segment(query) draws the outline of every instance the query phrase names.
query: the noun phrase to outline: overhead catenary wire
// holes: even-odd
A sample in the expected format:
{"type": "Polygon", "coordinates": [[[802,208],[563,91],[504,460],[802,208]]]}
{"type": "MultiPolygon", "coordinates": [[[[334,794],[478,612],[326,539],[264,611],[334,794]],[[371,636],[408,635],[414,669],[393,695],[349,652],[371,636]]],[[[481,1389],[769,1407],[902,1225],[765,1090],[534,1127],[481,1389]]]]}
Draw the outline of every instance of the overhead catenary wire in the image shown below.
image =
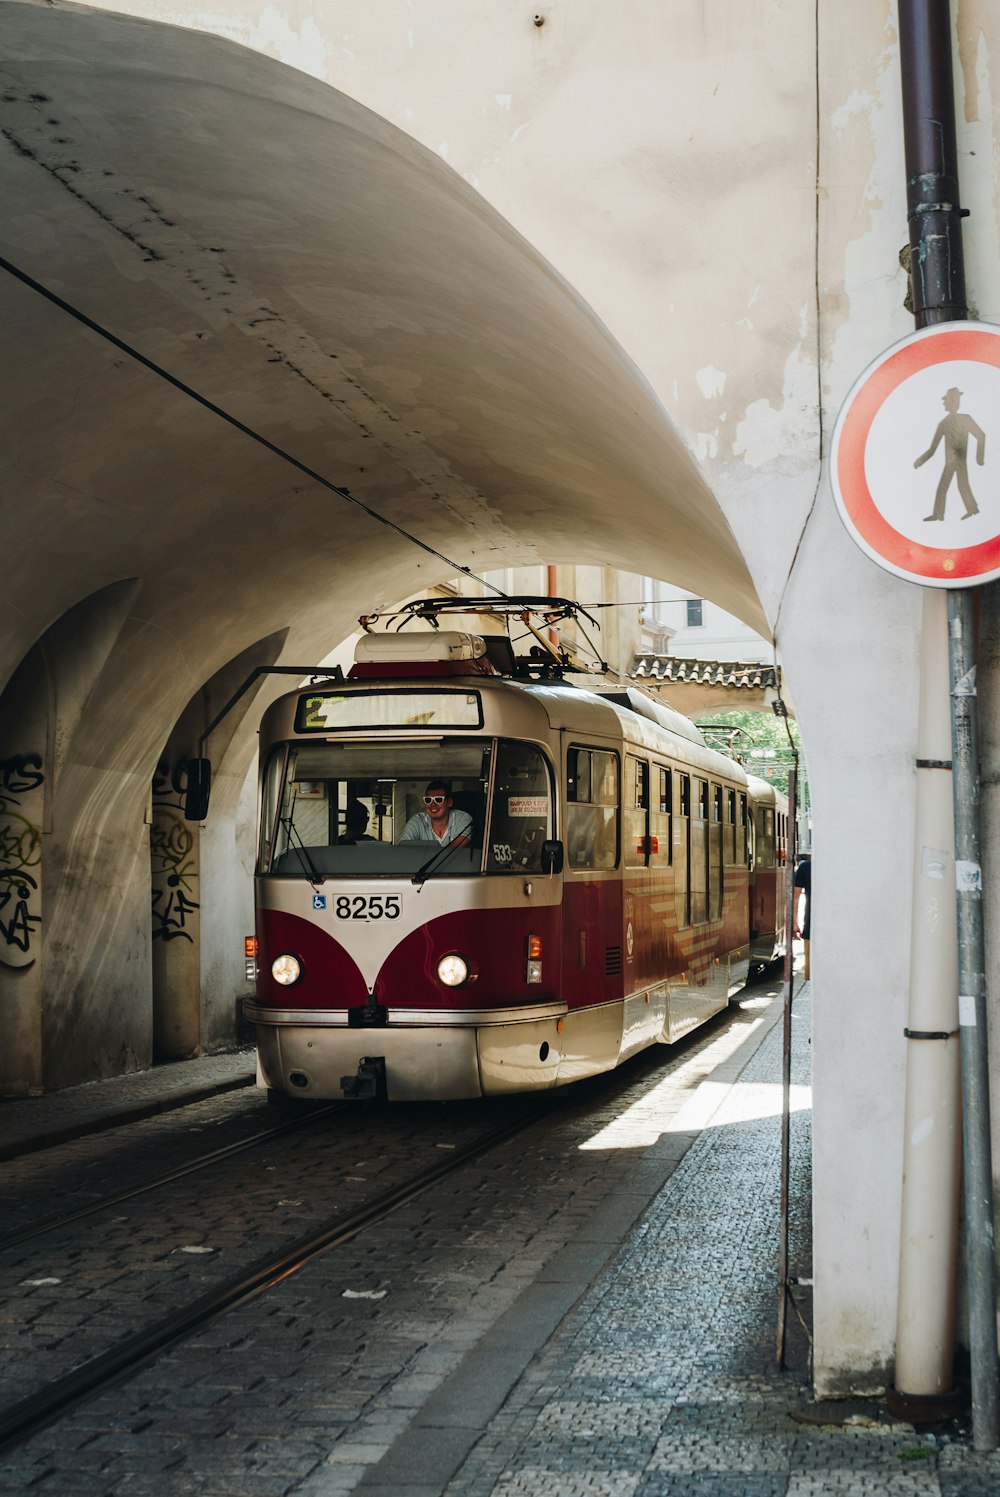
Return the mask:
{"type": "Polygon", "coordinates": [[[507,596],[504,591],[368,505],[344,486],[337,484],[272,441],[145,355],[7,259],[0,255],[0,268],[164,381],[311,479],[428,554],[443,562],[450,568],[490,589],[500,597],[507,596]]]}

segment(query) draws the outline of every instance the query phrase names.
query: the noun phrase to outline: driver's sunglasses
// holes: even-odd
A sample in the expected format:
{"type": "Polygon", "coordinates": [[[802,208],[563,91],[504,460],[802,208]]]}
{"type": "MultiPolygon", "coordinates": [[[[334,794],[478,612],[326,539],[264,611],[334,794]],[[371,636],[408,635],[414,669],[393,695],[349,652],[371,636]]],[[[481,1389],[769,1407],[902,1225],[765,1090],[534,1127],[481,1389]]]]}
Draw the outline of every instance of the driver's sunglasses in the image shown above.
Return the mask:
{"type": "Polygon", "coordinates": [[[437,804],[443,804],[446,798],[443,794],[435,794],[433,795],[426,795],[423,797],[424,803],[428,805],[437,804]]]}

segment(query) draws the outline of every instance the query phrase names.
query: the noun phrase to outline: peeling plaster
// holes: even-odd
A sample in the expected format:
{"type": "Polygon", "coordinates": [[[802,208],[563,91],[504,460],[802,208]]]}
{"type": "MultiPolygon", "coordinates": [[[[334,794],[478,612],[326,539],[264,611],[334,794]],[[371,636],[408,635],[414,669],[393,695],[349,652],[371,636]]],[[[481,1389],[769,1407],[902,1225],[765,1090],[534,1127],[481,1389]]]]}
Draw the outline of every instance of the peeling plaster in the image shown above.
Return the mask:
{"type": "Polygon", "coordinates": [[[285,14],[272,8],[262,11],[259,22],[249,33],[249,46],[317,78],[324,78],[327,72],[327,60],[333,50],[313,20],[307,17],[297,29],[290,24],[285,14]]]}
{"type": "Polygon", "coordinates": [[[1000,245],[1000,215],[997,210],[1000,193],[1000,150],[997,137],[997,120],[991,84],[991,56],[987,37],[981,33],[976,37],[966,39],[961,51],[963,70],[957,134],[962,203],[972,214],[963,236],[970,315],[997,322],[1000,312],[995,271],[996,258],[1000,245]],[[990,168],[983,170],[983,162],[990,162],[990,168]]]}
{"type": "Polygon", "coordinates": [[[995,0],[959,0],[956,28],[958,39],[958,56],[964,79],[964,118],[968,124],[991,118],[988,112],[982,112],[977,81],[981,82],[988,65],[988,46],[985,32],[986,18],[995,0]]]}
{"type": "Polygon", "coordinates": [[[869,65],[877,81],[876,89],[851,93],[851,110],[837,110],[833,116],[854,132],[851,142],[839,142],[844,161],[853,157],[858,164],[844,177],[832,157],[821,173],[823,183],[830,181],[823,228],[827,238],[844,243],[842,263],[825,270],[824,281],[843,285],[839,301],[824,308],[827,347],[826,380],[835,407],[870,359],[893,339],[886,335],[886,307],[896,305],[895,337],[902,337],[912,330],[912,320],[903,306],[905,276],[899,266],[898,252],[906,237],[905,173],[900,135],[900,89],[898,55],[893,40],[869,65]],[[863,191],[857,195],[867,159],[863,191]]]}
{"type": "Polygon", "coordinates": [[[719,396],[724,392],[727,376],[724,372],[717,369],[713,365],[709,365],[695,373],[695,378],[702,393],[706,399],[711,399],[719,396]]]}
{"type": "MultiPolygon", "coordinates": [[[[784,467],[790,454],[795,454],[801,447],[803,433],[811,432],[815,424],[817,395],[815,362],[804,359],[800,350],[796,350],[786,360],[781,405],[777,407],[764,399],[753,402],[747,407],[743,420],[738,423],[732,449],[734,455],[743,457],[747,466],[758,470],[770,462],[784,467]]],[[[810,442],[804,461],[812,463],[813,455],[810,442]]]]}
{"type": "Polygon", "coordinates": [[[871,94],[855,90],[840,108],[833,112],[830,122],[833,129],[841,134],[851,121],[858,118],[863,118],[872,109],[874,101],[871,94]]]}
{"type": "Polygon", "coordinates": [[[699,432],[692,434],[691,443],[696,459],[701,463],[714,459],[718,456],[718,432],[699,432]]]}

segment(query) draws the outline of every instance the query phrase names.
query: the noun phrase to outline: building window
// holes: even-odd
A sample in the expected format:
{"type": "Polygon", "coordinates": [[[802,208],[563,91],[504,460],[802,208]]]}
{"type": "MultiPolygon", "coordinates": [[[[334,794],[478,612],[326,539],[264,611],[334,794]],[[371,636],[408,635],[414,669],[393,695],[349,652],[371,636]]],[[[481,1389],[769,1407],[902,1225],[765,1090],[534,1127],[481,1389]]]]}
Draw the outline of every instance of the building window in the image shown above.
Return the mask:
{"type": "Polygon", "coordinates": [[[686,604],[687,614],[687,627],[703,627],[703,599],[698,599],[689,599],[686,604]]]}

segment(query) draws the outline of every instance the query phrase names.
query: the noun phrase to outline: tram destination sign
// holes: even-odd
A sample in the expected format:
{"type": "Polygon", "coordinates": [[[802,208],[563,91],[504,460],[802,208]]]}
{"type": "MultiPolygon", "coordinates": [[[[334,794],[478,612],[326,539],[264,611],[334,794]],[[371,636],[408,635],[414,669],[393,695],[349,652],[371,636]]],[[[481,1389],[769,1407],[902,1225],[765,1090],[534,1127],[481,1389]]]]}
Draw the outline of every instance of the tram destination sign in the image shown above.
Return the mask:
{"type": "Polygon", "coordinates": [[[843,522],[857,544],[873,560],[895,576],[923,585],[964,588],[1000,577],[1000,326],[963,320],[922,329],[885,351],[859,377],[843,403],[833,433],[830,471],[834,497],[843,522]]]}
{"type": "Polygon", "coordinates": [[[483,720],[480,693],[442,690],[396,691],[323,692],[301,696],[296,717],[296,731],[301,732],[396,728],[481,727],[483,720]]]}

